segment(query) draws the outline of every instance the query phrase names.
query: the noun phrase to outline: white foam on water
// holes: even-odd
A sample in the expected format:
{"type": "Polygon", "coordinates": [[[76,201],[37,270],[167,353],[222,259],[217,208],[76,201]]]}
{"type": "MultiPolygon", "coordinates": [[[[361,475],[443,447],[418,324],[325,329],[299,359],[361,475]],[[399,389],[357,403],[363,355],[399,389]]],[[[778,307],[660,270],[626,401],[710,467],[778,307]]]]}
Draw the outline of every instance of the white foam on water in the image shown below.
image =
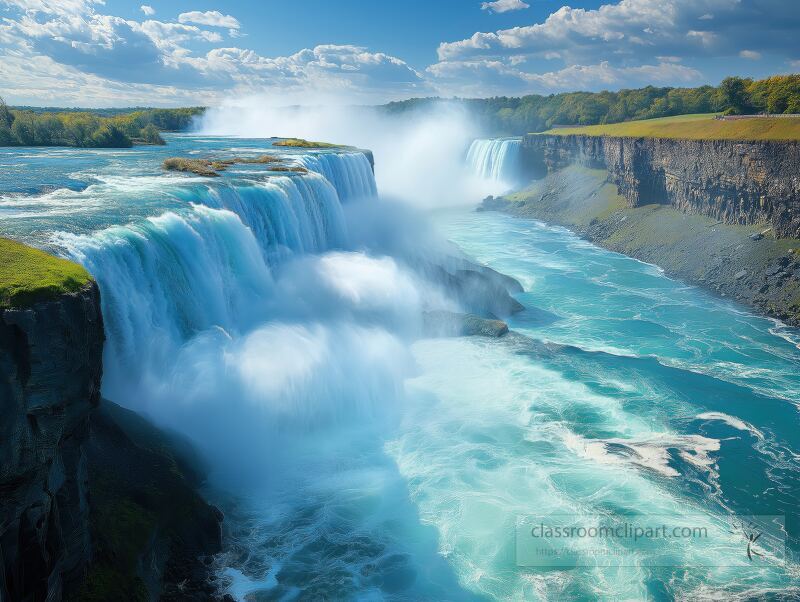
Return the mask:
{"type": "Polygon", "coordinates": [[[736,429],[749,432],[760,439],[764,439],[763,433],[752,425],[736,417],[720,412],[704,412],[696,416],[697,419],[702,420],[715,420],[720,421],[736,429]]]}

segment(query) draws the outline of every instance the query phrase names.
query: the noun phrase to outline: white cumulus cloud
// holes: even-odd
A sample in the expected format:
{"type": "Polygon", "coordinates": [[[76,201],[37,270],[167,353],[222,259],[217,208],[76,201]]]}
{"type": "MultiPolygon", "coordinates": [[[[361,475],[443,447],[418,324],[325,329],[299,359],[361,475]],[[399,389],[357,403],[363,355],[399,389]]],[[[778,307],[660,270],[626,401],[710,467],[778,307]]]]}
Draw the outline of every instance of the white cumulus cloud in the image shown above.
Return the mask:
{"type": "Polygon", "coordinates": [[[489,2],[482,2],[481,9],[496,13],[501,13],[529,8],[530,5],[520,0],[497,0],[489,2]]]}
{"type": "Polygon", "coordinates": [[[209,26],[220,27],[231,29],[240,29],[240,22],[234,17],[230,15],[224,15],[218,11],[190,11],[182,13],[178,16],[179,23],[190,23],[209,26]]]}
{"type": "Polygon", "coordinates": [[[152,6],[146,5],[142,5],[141,4],[140,9],[144,15],[149,16],[150,16],[154,15],[156,11],[155,10],[152,6]]]}
{"type": "Polygon", "coordinates": [[[756,51],[744,49],[739,52],[739,57],[750,60],[757,60],[761,58],[761,53],[756,51]]]}

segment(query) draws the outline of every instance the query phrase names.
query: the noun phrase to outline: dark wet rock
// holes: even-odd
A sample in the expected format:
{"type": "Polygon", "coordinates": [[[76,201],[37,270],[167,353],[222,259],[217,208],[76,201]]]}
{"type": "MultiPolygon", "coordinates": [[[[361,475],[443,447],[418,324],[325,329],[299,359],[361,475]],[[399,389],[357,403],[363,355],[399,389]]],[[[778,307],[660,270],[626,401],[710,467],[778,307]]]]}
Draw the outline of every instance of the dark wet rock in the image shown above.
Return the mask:
{"type": "Polygon", "coordinates": [[[77,593],[80,600],[155,599],[167,601],[218,600],[219,596],[211,579],[213,567],[208,558],[221,550],[221,511],[203,500],[197,491],[204,477],[205,468],[189,444],[178,435],[159,430],[143,417],[104,399],[91,416],[91,434],[86,451],[90,491],[90,517],[93,548],[93,560],[86,579],[77,593]]]}
{"type": "Polygon", "coordinates": [[[444,288],[450,296],[454,298],[465,311],[486,318],[506,317],[524,310],[524,306],[517,301],[512,295],[523,292],[523,287],[518,281],[487,266],[481,265],[462,257],[451,256],[440,258],[439,262],[425,261],[416,266],[422,275],[435,284],[444,288]]]}
{"type": "Polygon", "coordinates": [[[98,288],[93,282],[77,293],[63,295],[56,300],[38,303],[27,309],[0,309],[0,495],[0,600],[58,600],[84,577],[91,555],[88,503],[89,495],[86,453],[90,411],[98,404],[102,366],[103,329],[98,288]]]}
{"type": "Polygon", "coordinates": [[[507,324],[501,320],[482,318],[473,314],[468,314],[437,310],[423,313],[425,333],[431,336],[482,336],[496,338],[502,337],[509,332],[507,324]]]}
{"type": "Polygon", "coordinates": [[[135,414],[99,398],[104,337],[98,288],[93,282],[79,291],[21,309],[0,309],[0,563],[0,600],[53,601],[70,598],[85,601],[168,599],[177,600],[214,600],[216,593],[209,579],[211,568],[199,559],[219,551],[221,512],[205,503],[197,493],[203,469],[186,443],[162,433],[135,414]]]}
{"type": "Polygon", "coordinates": [[[473,265],[470,269],[455,269],[451,271],[435,265],[436,280],[447,288],[456,298],[462,306],[471,312],[484,317],[508,316],[523,310],[523,306],[511,296],[511,292],[518,292],[517,287],[521,290],[521,286],[515,280],[487,268],[473,265]]]}

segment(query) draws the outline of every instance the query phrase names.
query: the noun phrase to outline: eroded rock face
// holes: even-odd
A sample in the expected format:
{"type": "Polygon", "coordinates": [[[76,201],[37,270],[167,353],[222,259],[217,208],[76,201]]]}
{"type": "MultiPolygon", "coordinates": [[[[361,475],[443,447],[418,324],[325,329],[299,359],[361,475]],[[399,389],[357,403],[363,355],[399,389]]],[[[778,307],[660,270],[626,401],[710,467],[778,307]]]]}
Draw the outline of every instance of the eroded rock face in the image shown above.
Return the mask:
{"type": "Polygon", "coordinates": [[[620,192],[632,207],[654,203],[670,204],[681,211],[710,216],[726,223],[751,224],[762,222],[771,225],[778,237],[800,237],[800,143],[775,141],[745,142],[718,140],[684,140],[612,137],[529,135],[523,139],[523,150],[527,165],[539,166],[542,172],[552,173],[575,162],[594,168],[602,167],[608,171],[610,181],[618,186],[620,192]]]}
{"type": "Polygon", "coordinates": [[[82,579],[90,558],[87,470],[83,446],[87,439],[90,410],[99,403],[102,366],[103,328],[98,287],[93,282],[79,293],[64,295],[55,301],[39,303],[28,309],[0,309],[0,490],[0,600],[60,600],[65,587],[82,579]]]}

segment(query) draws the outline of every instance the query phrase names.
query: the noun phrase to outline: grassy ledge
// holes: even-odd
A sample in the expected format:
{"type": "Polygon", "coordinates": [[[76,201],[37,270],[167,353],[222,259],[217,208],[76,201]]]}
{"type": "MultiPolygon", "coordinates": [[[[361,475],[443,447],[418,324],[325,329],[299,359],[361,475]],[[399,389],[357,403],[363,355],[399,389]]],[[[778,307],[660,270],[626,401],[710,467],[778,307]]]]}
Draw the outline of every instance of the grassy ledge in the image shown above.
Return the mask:
{"type": "Polygon", "coordinates": [[[310,141],[298,138],[288,138],[273,142],[273,146],[284,147],[307,148],[350,148],[342,145],[324,142],[310,141]]]}
{"type": "Polygon", "coordinates": [[[163,161],[162,168],[168,171],[178,171],[206,177],[220,177],[220,171],[224,171],[230,166],[239,164],[252,165],[267,165],[270,172],[286,172],[307,173],[307,168],[297,165],[279,165],[285,159],[268,155],[264,155],[254,158],[242,158],[238,157],[222,159],[214,159],[171,157],[163,161]]]}
{"type": "Polygon", "coordinates": [[[715,119],[716,114],[692,114],[611,124],[556,128],[542,133],[546,135],[573,135],[658,138],[695,140],[731,140],[752,141],[771,140],[775,141],[800,140],[800,117],[767,117],[757,116],[733,119],[715,119]]]}
{"type": "Polygon", "coordinates": [[[75,292],[79,290],[92,280],[88,272],[82,267],[70,261],[52,256],[40,250],[32,248],[12,240],[0,238],[0,309],[28,307],[37,302],[51,300],[64,293],[75,292]]]}

